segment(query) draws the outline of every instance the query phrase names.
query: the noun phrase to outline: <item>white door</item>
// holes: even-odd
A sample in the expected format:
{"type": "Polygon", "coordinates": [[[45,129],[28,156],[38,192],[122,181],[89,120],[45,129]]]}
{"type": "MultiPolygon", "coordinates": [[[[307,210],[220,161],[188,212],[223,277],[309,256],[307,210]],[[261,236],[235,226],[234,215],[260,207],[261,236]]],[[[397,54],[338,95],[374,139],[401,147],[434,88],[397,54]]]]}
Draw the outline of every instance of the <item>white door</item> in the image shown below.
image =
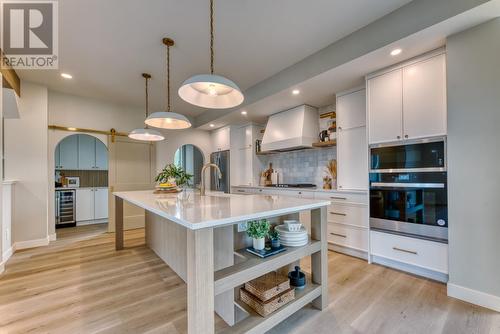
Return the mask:
{"type": "MultiPolygon", "coordinates": [[[[154,190],[154,179],[156,175],[155,156],[155,147],[153,143],[135,141],[126,137],[116,136],[113,141],[110,137],[108,140],[109,146],[109,180],[110,192],[144,190],[154,190]]],[[[124,202],[124,229],[131,229],[144,227],[145,214],[143,209],[134,206],[127,202],[124,202]]],[[[108,228],[109,232],[114,232],[115,228],[114,213],[114,198],[111,193],[109,196],[109,221],[108,228]]]]}
{"type": "Polygon", "coordinates": [[[95,188],[94,195],[94,213],[95,219],[104,219],[108,218],[108,189],[106,188],[95,188]]]}
{"type": "Polygon", "coordinates": [[[369,130],[369,144],[396,141],[402,139],[402,70],[398,69],[388,73],[372,78],[367,81],[368,110],[369,130]]]}
{"type": "Polygon", "coordinates": [[[89,135],[78,135],[78,163],[79,169],[86,170],[90,170],[94,169],[95,165],[95,138],[89,135]]]}
{"type": "Polygon", "coordinates": [[[59,144],[60,165],[60,169],[73,170],[78,169],[78,135],[72,135],[63,139],[59,144]]]}
{"type": "Polygon", "coordinates": [[[81,221],[94,220],[94,188],[86,188],[84,189],[76,189],[76,220],[77,222],[81,221]]]}
{"type": "Polygon", "coordinates": [[[338,97],[336,106],[337,110],[337,125],[338,129],[348,129],[356,127],[365,126],[366,124],[366,89],[362,89],[357,91],[343,95],[338,97]]]}
{"type": "Polygon", "coordinates": [[[103,170],[108,170],[108,150],[105,144],[103,143],[98,139],[96,139],[95,142],[95,165],[96,169],[103,170]]]}
{"type": "Polygon", "coordinates": [[[337,160],[338,166],[337,185],[339,190],[368,190],[368,167],[367,156],[366,127],[358,127],[356,128],[339,130],[337,136],[337,160]]]}
{"type": "Polygon", "coordinates": [[[404,139],[421,138],[446,134],[447,115],[446,108],[446,70],[445,55],[440,55],[404,68],[403,73],[403,130],[404,139]]]}

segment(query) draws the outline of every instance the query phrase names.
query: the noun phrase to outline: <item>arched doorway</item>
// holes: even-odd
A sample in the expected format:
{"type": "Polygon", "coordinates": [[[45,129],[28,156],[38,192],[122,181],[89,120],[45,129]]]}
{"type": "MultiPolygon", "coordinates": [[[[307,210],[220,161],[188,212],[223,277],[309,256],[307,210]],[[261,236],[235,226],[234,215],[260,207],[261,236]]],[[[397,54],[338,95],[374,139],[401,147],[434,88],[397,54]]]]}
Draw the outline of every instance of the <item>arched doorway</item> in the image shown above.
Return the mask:
{"type": "Polygon", "coordinates": [[[71,134],[63,138],[57,143],[54,153],[55,207],[55,227],[59,228],[95,224],[107,224],[108,220],[108,150],[106,144],[98,138],[88,134],[71,134]]]}

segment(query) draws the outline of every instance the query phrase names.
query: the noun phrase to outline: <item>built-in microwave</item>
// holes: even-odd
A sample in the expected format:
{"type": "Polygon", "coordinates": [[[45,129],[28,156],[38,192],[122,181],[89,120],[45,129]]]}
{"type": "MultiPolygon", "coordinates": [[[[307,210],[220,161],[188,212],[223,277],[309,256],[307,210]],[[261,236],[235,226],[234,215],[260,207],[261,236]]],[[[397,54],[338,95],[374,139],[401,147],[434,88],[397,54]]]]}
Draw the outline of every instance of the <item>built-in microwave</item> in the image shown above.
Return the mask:
{"type": "Polygon", "coordinates": [[[385,144],[373,145],[370,148],[370,173],[377,173],[418,172],[443,172],[447,170],[446,147],[446,139],[442,137],[428,139],[423,139],[412,141],[405,141],[405,144],[389,145],[385,144]]]}

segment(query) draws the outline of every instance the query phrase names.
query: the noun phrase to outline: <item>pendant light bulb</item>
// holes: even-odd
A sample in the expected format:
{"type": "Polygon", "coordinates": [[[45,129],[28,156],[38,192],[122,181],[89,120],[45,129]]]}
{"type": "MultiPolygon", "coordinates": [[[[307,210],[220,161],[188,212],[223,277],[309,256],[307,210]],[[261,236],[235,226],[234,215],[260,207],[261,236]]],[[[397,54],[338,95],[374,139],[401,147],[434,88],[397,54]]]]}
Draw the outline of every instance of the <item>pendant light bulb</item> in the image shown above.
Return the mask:
{"type": "Polygon", "coordinates": [[[214,0],[210,0],[210,74],[206,74],[196,75],[186,80],[179,89],[178,94],[184,100],[189,103],[200,107],[216,109],[225,109],[235,107],[241,104],[244,100],[244,96],[239,87],[231,80],[222,76],[214,74],[214,0]]]}
{"type": "MultiPolygon", "coordinates": [[[[161,141],[165,139],[163,135],[159,132],[155,130],[150,129],[146,126],[145,128],[141,128],[135,129],[129,133],[128,137],[135,140],[144,141],[161,141]]],[[[151,75],[147,73],[143,73],[142,76],[145,80],[145,90],[146,102],[145,104],[146,118],[148,117],[149,101],[148,81],[151,77],[151,75]]]]}
{"type": "Polygon", "coordinates": [[[185,129],[191,127],[191,123],[186,116],[178,113],[172,112],[170,109],[171,106],[170,101],[170,47],[174,45],[174,41],[169,38],[163,38],[162,42],[167,48],[167,111],[153,112],[145,121],[145,123],[150,126],[157,128],[168,129],[185,129]]]}

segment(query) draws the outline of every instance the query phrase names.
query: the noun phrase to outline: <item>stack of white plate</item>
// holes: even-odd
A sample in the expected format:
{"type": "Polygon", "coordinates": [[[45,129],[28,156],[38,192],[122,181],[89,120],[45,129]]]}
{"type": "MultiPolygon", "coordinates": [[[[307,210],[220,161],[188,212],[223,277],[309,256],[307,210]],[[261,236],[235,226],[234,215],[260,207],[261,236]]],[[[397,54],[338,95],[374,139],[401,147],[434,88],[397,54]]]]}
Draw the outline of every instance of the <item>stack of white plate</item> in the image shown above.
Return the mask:
{"type": "Polygon", "coordinates": [[[308,242],[308,236],[306,228],[302,226],[299,231],[292,232],[288,230],[285,225],[280,225],[275,228],[278,232],[280,236],[280,243],[285,246],[297,247],[306,245],[308,242]]]}

